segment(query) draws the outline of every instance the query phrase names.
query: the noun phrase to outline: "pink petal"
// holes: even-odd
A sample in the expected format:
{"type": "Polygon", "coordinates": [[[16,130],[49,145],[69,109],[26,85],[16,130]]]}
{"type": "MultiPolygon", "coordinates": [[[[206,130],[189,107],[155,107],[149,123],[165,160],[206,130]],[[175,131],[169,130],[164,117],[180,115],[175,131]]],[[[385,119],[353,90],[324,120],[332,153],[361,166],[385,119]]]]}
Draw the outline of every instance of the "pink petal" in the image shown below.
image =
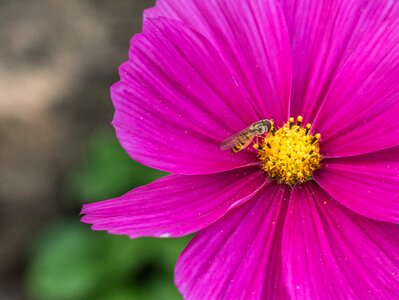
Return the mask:
{"type": "Polygon", "coordinates": [[[158,0],[155,8],[146,11],[145,17],[156,17],[163,16],[181,21],[202,34],[211,41],[226,63],[233,72],[238,84],[243,86],[249,94],[249,98],[245,105],[252,106],[258,115],[258,119],[272,117],[279,124],[287,120],[291,83],[291,60],[288,34],[283,15],[277,0],[248,0],[244,1],[218,0],[158,0]]]}
{"type": "Polygon", "coordinates": [[[330,159],[324,160],[324,168],[315,173],[314,177],[321,187],[329,193],[335,199],[345,206],[362,215],[379,220],[399,223],[399,147],[395,147],[387,150],[359,156],[344,158],[330,159]]]}
{"type": "Polygon", "coordinates": [[[338,204],[315,184],[311,184],[301,189],[295,189],[292,193],[285,224],[282,247],[284,267],[283,272],[292,299],[396,299],[399,291],[399,255],[397,250],[399,246],[399,227],[393,224],[370,220],[354,213],[338,204]]]}
{"type": "Polygon", "coordinates": [[[120,197],[113,199],[96,203],[84,205],[81,213],[84,214],[81,221],[92,225],[92,230],[105,230],[113,234],[125,234],[132,238],[143,236],[166,237],[182,236],[202,229],[221,217],[230,209],[237,206],[251,198],[261,187],[268,183],[257,168],[246,168],[242,169],[209,175],[186,176],[182,175],[169,175],[145,186],[135,189],[120,197]]]}
{"type": "Polygon", "coordinates": [[[287,293],[282,283],[281,270],[281,247],[282,227],[288,201],[289,193],[285,186],[270,185],[263,191],[259,192],[257,196],[238,208],[234,210],[218,221],[198,233],[181,255],[175,268],[175,283],[186,300],[196,299],[243,299],[247,300],[256,299],[287,299],[287,293]]]}
{"type": "MultiPolygon", "coordinates": [[[[335,77],[343,62],[358,45],[361,40],[370,37],[372,31],[380,27],[383,21],[389,16],[398,11],[397,1],[374,0],[376,1],[362,0],[280,0],[286,19],[291,41],[293,65],[293,81],[291,109],[291,116],[302,115],[306,121],[313,121],[325,97],[331,82],[335,77]]],[[[354,76],[349,71],[346,76],[354,76]]]]}
{"type": "Polygon", "coordinates": [[[143,34],[134,36],[130,53],[130,61],[122,65],[120,71],[121,81],[112,87],[112,97],[116,110],[113,123],[122,146],[136,160],[148,166],[170,172],[182,174],[193,174],[210,173],[227,170],[257,162],[255,155],[245,150],[235,155],[219,149],[219,145],[223,140],[259,119],[255,112],[247,103],[247,99],[216,51],[206,39],[179,22],[163,19],[145,21],[143,34]]]}
{"type": "Polygon", "coordinates": [[[363,29],[368,33],[351,52],[347,59],[343,63],[332,84],[318,115],[314,123],[314,128],[322,134],[322,146],[325,157],[338,157],[362,154],[380,150],[399,145],[399,127],[397,121],[399,109],[399,13],[396,8],[397,16],[386,20],[376,27],[363,29]]]}

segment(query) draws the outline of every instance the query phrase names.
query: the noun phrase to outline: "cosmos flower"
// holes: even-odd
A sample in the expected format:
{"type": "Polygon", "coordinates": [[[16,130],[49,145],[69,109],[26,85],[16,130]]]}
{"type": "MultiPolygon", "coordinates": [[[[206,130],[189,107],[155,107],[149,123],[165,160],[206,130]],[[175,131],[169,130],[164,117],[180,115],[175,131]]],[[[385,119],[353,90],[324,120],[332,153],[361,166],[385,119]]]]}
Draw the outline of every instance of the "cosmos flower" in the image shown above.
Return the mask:
{"type": "Polygon", "coordinates": [[[158,0],[156,6],[145,11],[144,31],[132,38],[129,59],[120,68],[121,80],[112,87],[112,97],[115,108],[114,126],[120,143],[132,158],[149,166],[172,174],[117,198],[83,206],[83,220],[95,229],[128,236],[177,237],[198,232],[178,260],[175,271],[175,283],[185,299],[395,299],[399,292],[399,153],[399,2],[386,0],[184,0],[158,0]],[[234,152],[220,150],[220,143],[254,123],[265,119],[270,121],[268,131],[253,138],[248,146],[242,134],[234,152]]]}

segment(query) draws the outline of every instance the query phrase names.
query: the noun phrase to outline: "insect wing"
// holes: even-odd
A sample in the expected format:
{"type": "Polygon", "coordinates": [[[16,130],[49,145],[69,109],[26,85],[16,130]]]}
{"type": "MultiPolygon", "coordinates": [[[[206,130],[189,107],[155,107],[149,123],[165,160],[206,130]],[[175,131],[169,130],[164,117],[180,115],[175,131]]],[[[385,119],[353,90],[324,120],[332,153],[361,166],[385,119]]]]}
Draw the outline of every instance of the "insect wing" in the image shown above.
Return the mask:
{"type": "Polygon", "coordinates": [[[241,136],[249,131],[249,128],[246,128],[229,137],[220,144],[220,149],[223,150],[228,150],[232,148],[235,144],[240,136],[241,136]]]}

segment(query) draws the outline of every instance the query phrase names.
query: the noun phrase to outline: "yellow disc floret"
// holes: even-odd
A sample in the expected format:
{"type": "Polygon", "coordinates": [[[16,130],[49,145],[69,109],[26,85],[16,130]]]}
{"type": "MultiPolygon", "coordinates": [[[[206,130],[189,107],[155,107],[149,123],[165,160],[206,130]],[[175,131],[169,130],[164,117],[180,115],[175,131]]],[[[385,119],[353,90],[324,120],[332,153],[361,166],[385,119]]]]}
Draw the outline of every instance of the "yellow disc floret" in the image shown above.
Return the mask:
{"type": "Polygon", "coordinates": [[[293,186],[296,184],[305,182],[312,179],[312,173],[320,167],[321,156],[319,146],[320,134],[310,134],[311,124],[301,127],[303,118],[299,116],[296,123],[293,117],[279,129],[271,128],[270,132],[260,141],[254,145],[258,152],[258,156],[262,163],[262,168],[268,173],[269,177],[276,180],[280,183],[284,183],[293,186]]]}

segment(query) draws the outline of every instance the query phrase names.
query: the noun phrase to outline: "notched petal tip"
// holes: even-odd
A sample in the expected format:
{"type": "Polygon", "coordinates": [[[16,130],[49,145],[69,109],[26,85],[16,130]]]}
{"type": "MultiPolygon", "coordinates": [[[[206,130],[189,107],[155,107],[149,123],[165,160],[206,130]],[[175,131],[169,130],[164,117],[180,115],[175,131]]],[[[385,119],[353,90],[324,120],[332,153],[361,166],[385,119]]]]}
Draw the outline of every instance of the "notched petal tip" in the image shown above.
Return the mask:
{"type": "Polygon", "coordinates": [[[206,227],[224,215],[234,206],[241,205],[248,200],[267,183],[260,175],[258,168],[251,167],[217,174],[192,176],[176,175],[169,175],[145,186],[136,189],[118,198],[84,205],[81,212],[82,216],[82,222],[92,224],[92,230],[104,230],[116,234],[125,234],[132,238],[143,236],[164,237],[176,237],[186,235],[206,227]]]}

